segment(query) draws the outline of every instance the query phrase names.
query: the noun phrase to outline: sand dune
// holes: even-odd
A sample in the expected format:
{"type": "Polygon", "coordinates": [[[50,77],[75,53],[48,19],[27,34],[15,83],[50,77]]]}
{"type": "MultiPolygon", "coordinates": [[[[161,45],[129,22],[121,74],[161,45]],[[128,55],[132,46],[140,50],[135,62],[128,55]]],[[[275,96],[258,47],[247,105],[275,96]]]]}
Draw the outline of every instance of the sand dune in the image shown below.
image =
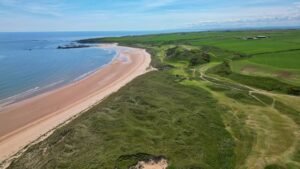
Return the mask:
{"type": "Polygon", "coordinates": [[[85,110],[86,110],[120,88],[125,85],[136,77],[146,72],[151,62],[151,57],[145,50],[141,49],[116,46],[117,45],[103,45],[102,48],[113,48],[118,51],[118,56],[108,65],[83,79],[63,87],[17,103],[4,107],[0,112],[0,162],[10,157],[30,143],[76,115],[85,110]]]}

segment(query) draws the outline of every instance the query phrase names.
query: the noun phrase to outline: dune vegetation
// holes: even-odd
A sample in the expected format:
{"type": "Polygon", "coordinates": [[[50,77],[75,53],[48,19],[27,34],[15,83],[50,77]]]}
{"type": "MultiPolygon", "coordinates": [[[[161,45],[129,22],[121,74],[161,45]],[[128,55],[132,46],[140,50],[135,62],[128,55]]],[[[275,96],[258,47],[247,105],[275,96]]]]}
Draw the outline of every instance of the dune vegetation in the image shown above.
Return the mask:
{"type": "Polygon", "coordinates": [[[300,80],[299,76],[300,68],[298,63],[300,59],[300,30],[275,30],[273,31],[240,31],[183,33],[91,39],[79,41],[83,43],[101,43],[116,42],[121,45],[144,48],[152,55],[152,66],[158,69],[138,78],[104,101],[65,126],[55,131],[49,138],[31,147],[22,155],[11,164],[10,169],[51,169],[55,168],[120,169],[127,169],[134,166],[140,161],[161,158],[168,160],[168,169],[300,169],[300,80]]]}

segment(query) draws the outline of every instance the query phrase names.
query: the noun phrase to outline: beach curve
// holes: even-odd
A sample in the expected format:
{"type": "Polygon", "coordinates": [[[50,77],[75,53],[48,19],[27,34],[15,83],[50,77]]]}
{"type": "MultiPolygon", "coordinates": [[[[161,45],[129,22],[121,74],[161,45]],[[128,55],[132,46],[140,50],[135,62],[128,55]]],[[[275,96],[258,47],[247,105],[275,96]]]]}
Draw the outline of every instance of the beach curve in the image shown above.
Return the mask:
{"type": "Polygon", "coordinates": [[[124,47],[113,44],[107,44],[103,45],[100,45],[101,48],[113,49],[117,51],[118,55],[111,63],[90,75],[76,82],[54,90],[8,106],[0,110],[0,164],[5,161],[7,161],[29,144],[42,137],[43,139],[49,135],[55,128],[72,120],[82,112],[84,112],[111,94],[115,92],[135,78],[147,72],[151,61],[151,56],[143,49],[124,47]]]}

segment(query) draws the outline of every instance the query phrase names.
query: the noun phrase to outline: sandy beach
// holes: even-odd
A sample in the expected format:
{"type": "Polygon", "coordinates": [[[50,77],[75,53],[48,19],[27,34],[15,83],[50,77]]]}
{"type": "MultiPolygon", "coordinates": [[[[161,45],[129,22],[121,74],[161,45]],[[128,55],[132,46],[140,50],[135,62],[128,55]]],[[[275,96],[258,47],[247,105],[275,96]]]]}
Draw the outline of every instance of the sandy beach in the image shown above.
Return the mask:
{"type": "Polygon", "coordinates": [[[0,110],[0,163],[12,156],[26,146],[58,126],[73,118],[80,113],[88,109],[119,89],[138,76],[146,73],[151,61],[150,55],[143,49],[124,47],[118,46],[114,44],[104,45],[98,47],[114,49],[118,52],[117,57],[109,64],[92,74],[76,82],[54,90],[7,106],[0,110]]]}

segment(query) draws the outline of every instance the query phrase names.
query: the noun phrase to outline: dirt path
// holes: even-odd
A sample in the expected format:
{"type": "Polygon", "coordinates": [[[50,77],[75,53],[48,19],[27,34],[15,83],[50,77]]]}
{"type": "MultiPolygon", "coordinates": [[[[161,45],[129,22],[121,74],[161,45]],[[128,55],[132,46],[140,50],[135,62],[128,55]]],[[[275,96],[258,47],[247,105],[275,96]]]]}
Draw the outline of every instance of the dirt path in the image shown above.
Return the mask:
{"type": "MultiPolygon", "coordinates": [[[[245,121],[244,125],[252,134],[253,138],[252,147],[249,153],[245,155],[247,157],[241,161],[237,161],[238,165],[237,168],[258,169],[264,169],[266,165],[275,164],[282,164],[290,162],[296,166],[300,167],[299,163],[292,160],[294,153],[299,149],[300,131],[299,126],[294,122],[295,121],[274,108],[276,100],[284,101],[291,100],[300,103],[299,97],[290,96],[281,94],[277,94],[265,91],[227,80],[213,76],[213,77],[206,74],[206,70],[218,64],[214,63],[203,66],[200,69],[200,77],[207,83],[223,87],[227,89],[236,90],[241,90],[233,86],[240,86],[241,88],[245,88],[249,90],[248,94],[254,99],[266,106],[250,105],[238,102],[235,100],[226,96],[222,93],[209,90],[218,100],[220,104],[224,105],[230,109],[232,113],[231,117],[225,119],[225,123],[231,123],[230,118],[244,117],[245,121]],[[257,97],[252,93],[259,93],[270,97],[273,99],[273,103],[269,105],[257,97]]],[[[239,140],[239,133],[229,124],[228,129],[236,140],[237,142],[241,142],[244,140],[239,140]]],[[[248,144],[237,144],[237,151],[241,153],[241,150],[247,149],[248,144]]]]}

